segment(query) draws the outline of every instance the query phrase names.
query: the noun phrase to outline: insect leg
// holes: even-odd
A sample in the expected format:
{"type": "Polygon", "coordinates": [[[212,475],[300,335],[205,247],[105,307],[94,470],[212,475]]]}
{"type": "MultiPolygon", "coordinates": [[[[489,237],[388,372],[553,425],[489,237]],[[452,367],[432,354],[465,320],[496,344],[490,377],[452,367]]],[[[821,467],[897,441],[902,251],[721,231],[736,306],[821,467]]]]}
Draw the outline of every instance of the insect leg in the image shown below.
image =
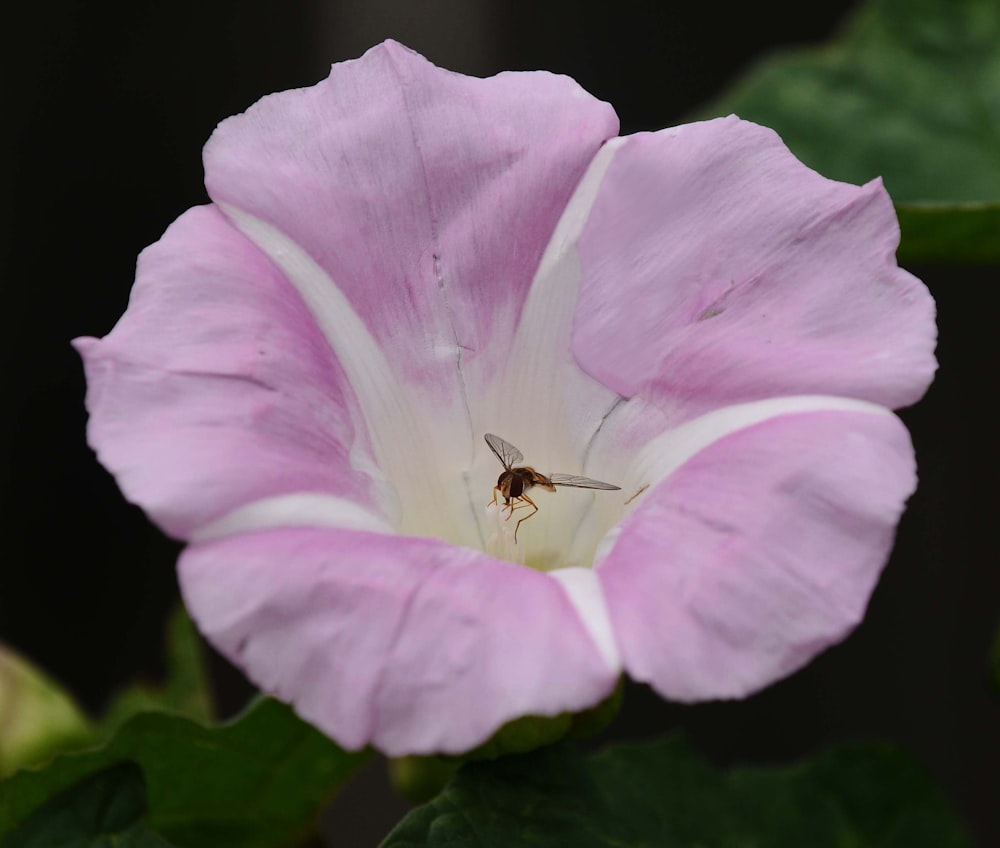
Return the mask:
{"type": "Polygon", "coordinates": [[[514,540],[516,545],[517,539],[517,532],[521,524],[525,521],[534,516],[534,514],[538,512],[538,506],[526,495],[521,495],[521,500],[525,501],[533,508],[533,512],[520,519],[515,527],[514,540]]]}
{"type": "Polygon", "coordinates": [[[512,515],[514,510],[529,506],[529,504],[522,502],[527,499],[523,495],[513,499],[505,506],[508,510],[507,520],[509,520],[512,515]]]}

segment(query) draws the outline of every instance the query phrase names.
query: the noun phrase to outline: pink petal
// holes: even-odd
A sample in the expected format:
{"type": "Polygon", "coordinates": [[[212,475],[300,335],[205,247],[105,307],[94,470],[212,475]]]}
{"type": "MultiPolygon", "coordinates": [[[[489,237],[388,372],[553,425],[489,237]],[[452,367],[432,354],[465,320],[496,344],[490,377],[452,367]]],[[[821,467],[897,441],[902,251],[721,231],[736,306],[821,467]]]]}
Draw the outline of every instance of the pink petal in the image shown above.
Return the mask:
{"type": "Polygon", "coordinates": [[[189,547],[181,557],[180,576],[186,603],[204,633],[266,691],[294,704],[299,714],[351,750],[370,742],[389,755],[464,751],[486,740],[503,722],[525,714],[552,715],[593,705],[612,691],[620,669],[609,665],[560,583],[546,575],[435,540],[333,530],[299,528],[242,534],[189,547]]]}
{"type": "Polygon", "coordinates": [[[253,500],[297,492],[321,492],[372,505],[370,479],[350,466],[348,453],[357,438],[352,420],[353,396],[332,353],[298,296],[270,262],[213,207],[192,208],[170,227],[162,239],[141,254],[128,311],[105,339],[77,339],[87,372],[90,443],[130,500],[141,505],[170,535],[188,538],[196,529],[253,500]]]}
{"type": "Polygon", "coordinates": [[[470,78],[439,69],[411,51],[390,40],[356,60],[335,65],[328,79],[314,87],[265,97],[246,112],[222,123],[205,148],[206,185],[213,200],[275,227],[313,258],[345,295],[396,369],[433,387],[454,386],[460,367],[468,370],[491,341],[498,357],[509,343],[519,309],[546,244],[578,180],[604,140],[616,134],[618,123],[612,109],[584,92],[573,80],[545,73],[502,74],[488,79],[470,78]]]}
{"type": "Polygon", "coordinates": [[[913,403],[922,395],[934,374],[934,304],[923,284],[894,264],[898,228],[891,201],[878,180],[860,187],[827,180],[798,162],[773,131],[731,117],[622,139],[579,241],[583,278],[572,349],[584,369],[623,395],[649,397],[679,420],[720,406],[787,394],[820,394],[856,397],[894,408],[913,403]]]}
{"type": "Polygon", "coordinates": [[[642,497],[635,512],[622,524],[617,542],[598,569],[626,670],[633,678],[649,682],[664,696],[682,701],[744,696],[800,668],[820,651],[843,638],[859,621],[892,544],[896,522],[916,482],[912,449],[906,429],[890,412],[829,411],[782,415],[715,440],[642,497]]]}

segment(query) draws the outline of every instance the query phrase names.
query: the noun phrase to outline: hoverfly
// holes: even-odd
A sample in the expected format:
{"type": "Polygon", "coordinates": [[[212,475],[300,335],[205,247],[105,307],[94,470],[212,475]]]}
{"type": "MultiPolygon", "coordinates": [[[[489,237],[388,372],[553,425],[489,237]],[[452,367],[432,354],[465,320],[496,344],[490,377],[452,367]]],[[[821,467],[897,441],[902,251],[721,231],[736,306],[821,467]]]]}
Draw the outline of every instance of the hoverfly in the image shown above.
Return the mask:
{"type": "Polygon", "coordinates": [[[505,440],[488,432],[485,436],[485,441],[504,467],[494,488],[492,504],[496,506],[498,495],[504,499],[503,507],[508,510],[507,521],[512,516],[515,509],[530,506],[534,511],[520,519],[515,527],[514,538],[515,544],[518,528],[523,522],[537,513],[539,508],[526,493],[536,486],[555,493],[557,486],[604,490],[621,490],[618,486],[584,477],[565,474],[552,474],[545,476],[529,466],[514,466],[525,459],[521,451],[505,440]]]}

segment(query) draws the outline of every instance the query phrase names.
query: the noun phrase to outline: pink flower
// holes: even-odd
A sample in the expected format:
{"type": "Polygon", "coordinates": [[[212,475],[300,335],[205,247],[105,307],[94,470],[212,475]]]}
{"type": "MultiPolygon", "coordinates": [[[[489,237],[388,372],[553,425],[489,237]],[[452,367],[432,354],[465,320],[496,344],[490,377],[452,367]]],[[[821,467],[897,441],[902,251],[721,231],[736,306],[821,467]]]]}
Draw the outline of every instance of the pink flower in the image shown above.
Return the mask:
{"type": "Polygon", "coordinates": [[[125,492],[168,533],[189,543],[178,566],[185,600],[203,633],[254,680],[349,749],[371,743],[391,755],[469,749],[513,717],[581,710],[609,695],[622,672],[682,701],[744,696],[798,669],[857,625],[889,551],[898,517],[916,481],[907,431],[890,410],[919,400],[934,374],[934,309],[924,285],[894,264],[898,230],[891,202],[878,180],[861,187],[829,181],[797,162],[772,131],[732,117],[618,139],[616,114],[567,78],[544,73],[505,73],[483,81],[444,71],[389,41],[312,87],[269,96],[219,126],[205,148],[206,184],[213,204],[187,211],[140,258],[129,309],[106,339],[77,339],[89,378],[90,442],[125,492]],[[488,431],[510,440],[539,471],[585,475],[619,485],[623,491],[532,491],[540,510],[517,532],[489,502],[501,467],[483,440],[488,431]]]}

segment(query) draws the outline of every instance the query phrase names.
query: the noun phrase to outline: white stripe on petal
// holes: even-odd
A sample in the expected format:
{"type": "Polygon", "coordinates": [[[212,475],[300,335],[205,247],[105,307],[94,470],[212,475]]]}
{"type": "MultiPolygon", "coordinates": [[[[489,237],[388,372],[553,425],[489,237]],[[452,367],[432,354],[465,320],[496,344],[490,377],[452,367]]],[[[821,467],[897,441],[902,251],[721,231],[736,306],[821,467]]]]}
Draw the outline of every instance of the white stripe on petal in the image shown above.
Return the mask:
{"type": "MultiPolygon", "coordinates": [[[[494,432],[516,445],[525,454],[525,462],[543,473],[580,474],[617,483],[586,463],[588,447],[607,414],[620,400],[619,396],[580,370],[569,346],[581,277],[576,241],[590,213],[601,184],[620,143],[614,138],[602,147],[587,170],[558,223],[540,263],[524,306],[504,372],[492,387],[475,420],[478,453],[475,468],[476,485],[488,492],[500,469],[482,441],[482,433],[494,432]]],[[[576,526],[594,495],[590,492],[562,490],[557,497],[539,491],[541,517],[525,524],[518,538],[518,546],[526,548],[526,561],[572,562],[565,558],[576,526]]]]}
{"type": "Polygon", "coordinates": [[[548,574],[561,584],[592,638],[602,657],[612,670],[620,670],[622,664],[602,588],[595,572],[587,568],[571,567],[552,571],[548,574]]]}
{"type": "Polygon", "coordinates": [[[825,396],[789,396],[724,407],[685,423],[653,440],[643,448],[626,479],[624,489],[628,492],[663,479],[710,444],[732,433],[782,415],[822,411],[852,411],[892,415],[891,411],[877,404],[848,398],[825,396]]]}
{"type": "MultiPolygon", "coordinates": [[[[779,416],[824,411],[850,411],[886,415],[894,414],[888,409],[870,402],[834,396],[799,395],[775,398],[724,407],[687,422],[649,441],[629,462],[627,457],[617,457],[624,471],[618,482],[622,487],[621,498],[613,501],[608,499],[594,501],[592,512],[581,524],[571,551],[572,561],[581,562],[592,557],[595,566],[608,554],[617,538],[617,524],[634,509],[641,506],[643,493],[667,477],[705,448],[728,435],[779,416]]],[[[621,421],[622,427],[627,427],[629,415],[643,415],[643,403],[637,399],[629,403],[621,421]]],[[[614,435],[600,441],[599,452],[605,455],[621,450],[614,442],[614,435]]],[[[605,456],[605,461],[613,462],[615,457],[605,456]]],[[[653,410],[646,409],[646,414],[654,414],[653,410]]]]}
{"type": "Polygon", "coordinates": [[[324,527],[391,534],[395,531],[388,522],[356,502],[331,495],[306,492],[282,495],[251,502],[200,528],[192,537],[191,542],[201,542],[241,533],[267,529],[291,527],[324,527]]]}
{"type": "MultiPolygon", "coordinates": [[[[395,486],[402,510],[399,532],[422,536],[435,536],[457,543],[478,547],[481,538],[469,512],[465,491],[445,485],[448,474],[441,471],[441,457],[453,456],[455,443],[469,444],[466,411],[435,408],[432,416],[423,414],[427,405],[414,388],[404,384],[348,299],[326,272],[293,240],[273,226],[237,208],[223,204],[219,205],[238,229],[260,248],[285,274],[315,318],[345,372],[358,399],[379,468],[395,486]]],[[[380,504],[388,515],[393,513],[393,503],[380,504]]]]}
{"type": "Polygon", "coordinates": [[[618,395],[584,373],[577,364],[571,350],[571,335],[581,279],[576,241],[588,218],[602,182],[620,145],[620,139],[613,139],[601,148],[576,190],[557,226],[543,256],[522,312],[501,392],[503,397],[514,402],[515,410],[521,420],[512,422],[502,433],[525,451],[552,464],[546,471],[581,473],[585,449],[602,418],[618,399],[618,395]]]}
{"type": "Polygon", "coordinates": [[[573,273],[567,274],[564,266],[569,256],[576,257],[576,242],[588,219],[602,182],[623,139],[617,138],[606,142],[595,157],[581,181],[560,220],[544,253],[523,310],[517,336],[518,341],[547,344],[549,354],[566,354],[569,350],[568,342],[579,292],[580,276],[578,266],[572,269],[573,273]],[[556,344],[557,337],[567,344],[556,344]]]}

